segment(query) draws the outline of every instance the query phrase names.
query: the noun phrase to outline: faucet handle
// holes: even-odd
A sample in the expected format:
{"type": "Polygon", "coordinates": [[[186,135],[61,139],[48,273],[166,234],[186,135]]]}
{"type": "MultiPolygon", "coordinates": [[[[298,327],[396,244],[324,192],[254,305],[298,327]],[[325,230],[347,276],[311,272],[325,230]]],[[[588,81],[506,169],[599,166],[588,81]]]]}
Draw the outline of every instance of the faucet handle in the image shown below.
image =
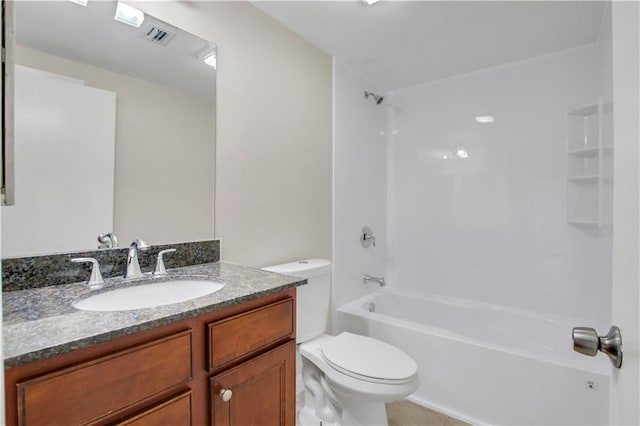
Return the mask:
{"type": "Polygon", "coordinates": [[[376,237],[374,236],[372,231],[370,227],[366,226],[361,230],[360,241],[363,248],[367,248],[371,246],[376,247],[376,237]]]}
{"type": "Polygon", "coordinates": [[[91,289],[98,289],[102,287],[104,283],[103,278],[101,274],[99,264],[97,260],[93,258],[73,258],[70,262],[79,263],[92,263],[91,275],[87,283],[91,289]]]}
{"type": "Polygon", "coordinates": [[[177,252],[176,251],[176,249],[167,249],[159,252],[157,256],[157,260],[155,269],[153,273],[154,276],[159,276],[168,274],[167,273],[164,264],[163,255],[167,253],[177,252]]]}
{"type": "Polygon", "coordinates": [[[118,247],[118,241],[116,235],[112,233],[102,233],[98,235],[97,239],[99,243],[98,247],[99,249],[106,248],[114,248],[118,247]]]}

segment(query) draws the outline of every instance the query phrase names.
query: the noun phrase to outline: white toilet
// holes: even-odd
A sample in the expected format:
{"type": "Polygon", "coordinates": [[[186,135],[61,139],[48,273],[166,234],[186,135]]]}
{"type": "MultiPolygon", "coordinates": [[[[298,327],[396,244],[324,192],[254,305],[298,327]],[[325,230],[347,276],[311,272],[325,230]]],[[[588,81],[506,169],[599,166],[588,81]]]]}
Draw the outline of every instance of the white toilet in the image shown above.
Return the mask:
{"type": "Polygon", "coordinates": [[[329,313],[331,262],[323,259],[309,259],[270,267],[263,269],[274,272],[306,278],[309,284],[297,288],[297,316],[296,403],[298,425],[305,426],[351,425],[386,426],[387,422],[384,403],[402,399],[413,393],[419,386],[416,363],[410,356],[393,346],[372,338],[346,332],[333,336],[325,334],[329,313]]]}

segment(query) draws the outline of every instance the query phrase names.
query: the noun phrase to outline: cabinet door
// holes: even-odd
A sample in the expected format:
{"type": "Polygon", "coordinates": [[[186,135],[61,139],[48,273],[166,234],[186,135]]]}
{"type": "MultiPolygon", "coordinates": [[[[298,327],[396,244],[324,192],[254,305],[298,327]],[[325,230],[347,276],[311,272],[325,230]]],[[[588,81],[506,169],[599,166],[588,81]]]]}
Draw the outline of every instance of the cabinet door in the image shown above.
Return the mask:
{"type": "Polygon", "coordinates": [[[211,418],[214,426],[278,426],[295,426],[295,342],[291,341],[227,371],[210,378],[211,418]]]}

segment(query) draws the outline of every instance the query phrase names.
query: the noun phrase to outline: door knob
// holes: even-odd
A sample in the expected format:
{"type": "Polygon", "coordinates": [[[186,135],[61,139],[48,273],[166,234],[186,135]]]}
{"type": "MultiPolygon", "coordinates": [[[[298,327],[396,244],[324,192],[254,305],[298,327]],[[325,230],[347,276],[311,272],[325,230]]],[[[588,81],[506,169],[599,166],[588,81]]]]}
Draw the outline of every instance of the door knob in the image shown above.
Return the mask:
{"type": "Polygon", "coordinates": [[[219,393],[219,394],[221,398],[224,402],[228,402],[232,397],[233,393],[232,390],[228,389],[221,389],[219,393]]]}
{"type": "Polygon", "coordinates": [[[612,363],[616,368],[620,368],[622,364],[622,342],[620,329],[616,326],[612,326],[606,336],[598,336],[596,329],[585,327],[574,327],[572,333],[574,350],[585,355],[592,356],[596,356],[598,351],[600,351],[608,355],[612,363]]]}

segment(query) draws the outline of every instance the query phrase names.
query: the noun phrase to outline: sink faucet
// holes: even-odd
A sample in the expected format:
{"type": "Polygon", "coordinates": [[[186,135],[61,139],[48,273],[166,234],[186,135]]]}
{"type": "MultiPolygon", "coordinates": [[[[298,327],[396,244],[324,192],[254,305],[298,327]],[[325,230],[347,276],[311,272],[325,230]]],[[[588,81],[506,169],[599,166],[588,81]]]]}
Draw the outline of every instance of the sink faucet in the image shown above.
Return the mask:
{"type": "Polygon", "coordinates": [[[92,263],[91,275],[87,283],[90,289],[101,289],[104,285],[104,281],[100,271],[100,268],[97,260],[93,258],[73,258],[70,262],[81,263],[92,263]]]}
{"type": "Polygon", "coordinates": [[[126,279],[135,278],[139,278],[143,276],[139,265],[138,254],[138,244],[135,240],[130,246],[128,251],[128,255],[126,265],[126,271],[124,277],[126,279]]]}
{"type": "Polygon", "coordinates": [[[384,277],[379,277],[371,276],[368,274],[364,274],[363,279],[363,283],[367,284],[366,283],[371,281],[373,282],[377,282],[381,287],[384,286],[385,286],[385,281],[384,277]]]}

